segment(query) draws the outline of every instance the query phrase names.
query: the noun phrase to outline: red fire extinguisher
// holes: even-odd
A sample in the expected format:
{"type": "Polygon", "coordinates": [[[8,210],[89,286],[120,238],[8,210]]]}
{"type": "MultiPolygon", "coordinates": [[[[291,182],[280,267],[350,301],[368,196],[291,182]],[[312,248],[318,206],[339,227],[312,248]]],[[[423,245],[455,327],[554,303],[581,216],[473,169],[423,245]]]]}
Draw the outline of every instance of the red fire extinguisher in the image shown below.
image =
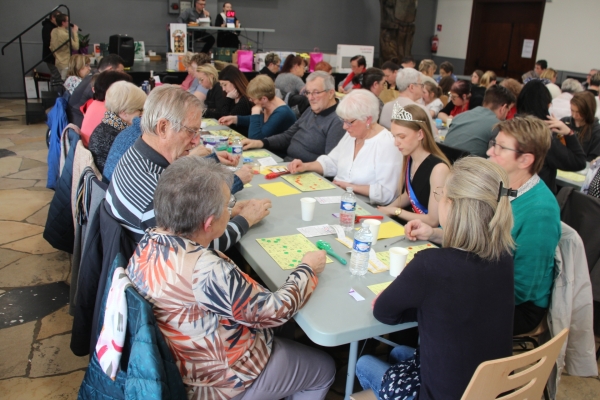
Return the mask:
{"type": "Polygon", "coordinates": [[[432,38],[431,43],[431,52],[434,54],[436,54],[438,50],[439,42],[438,36],[436,35],[435,34],[432,38]]]}

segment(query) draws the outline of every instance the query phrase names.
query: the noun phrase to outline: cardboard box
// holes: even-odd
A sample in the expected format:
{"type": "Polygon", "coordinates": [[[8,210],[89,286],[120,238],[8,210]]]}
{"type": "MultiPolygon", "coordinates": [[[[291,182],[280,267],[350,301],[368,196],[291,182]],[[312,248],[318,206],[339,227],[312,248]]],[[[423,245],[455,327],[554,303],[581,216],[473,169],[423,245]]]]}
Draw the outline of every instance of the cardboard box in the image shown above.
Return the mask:
{"type": "Polygon", "coordinates": [[[181,71],[179,72],[186,71],[185,65],[184,67],[183,63],[183,60],[185,56],[184,54],[168,53],[167,54],[167,70],[172,71],[181,71]]]}
{"type": "Polygon", "coordinates": [[[173,53],[177,53],[184,54],[187,52],[187,26],[185,23],[181,24],[177,23],[170,23],[170,48],[173,53]]]}
{"type": "Polygon", "coordinates": [[[347,73],[351,73],[350,62],[351,58],[357,55],[361,55],[365,57],[366,61],[367,67],[373,67],[374,51],[374,46],[352,45],[348,45],[338,44],[337,49],[337,54],[336,61],[335,65],[332,64],[336,70],[336,72],[347,73]]]}

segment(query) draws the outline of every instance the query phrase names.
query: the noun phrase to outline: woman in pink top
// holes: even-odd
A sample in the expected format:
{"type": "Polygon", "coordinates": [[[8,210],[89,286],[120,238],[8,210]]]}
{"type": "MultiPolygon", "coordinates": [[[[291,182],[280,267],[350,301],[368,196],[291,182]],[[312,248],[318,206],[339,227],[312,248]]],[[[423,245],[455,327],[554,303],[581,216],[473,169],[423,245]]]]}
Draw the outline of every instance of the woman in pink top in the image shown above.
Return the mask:
{"type": "Polygon", "coordinates": [[[133,82],[131,76],[125,73],[111,70],[105,71],[95,76],[95,80],[93,84],[93,91],[94,93],[93,100],[89,101],[82,106],[81,110],[84,116],[80,130],[83,143],[86,148],[88,147],[89,139],[93,131],[101,122],[104,116],[106,109],[104,104],[106,91],[114,82],[121,81],[133,82]]]}

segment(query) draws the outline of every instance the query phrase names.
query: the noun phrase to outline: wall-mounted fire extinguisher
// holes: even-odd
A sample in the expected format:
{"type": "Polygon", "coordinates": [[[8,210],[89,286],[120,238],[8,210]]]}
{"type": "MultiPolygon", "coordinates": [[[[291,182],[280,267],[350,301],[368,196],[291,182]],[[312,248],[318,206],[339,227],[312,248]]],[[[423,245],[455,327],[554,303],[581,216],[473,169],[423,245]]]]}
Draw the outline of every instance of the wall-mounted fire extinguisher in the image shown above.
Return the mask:
{"type": "Polygon", "coordinates": [[[436,54],[438,50],[439,43],[439,39],[437,35],[434,35],[431,40],[431,52],[434,54],[436,54]]]}

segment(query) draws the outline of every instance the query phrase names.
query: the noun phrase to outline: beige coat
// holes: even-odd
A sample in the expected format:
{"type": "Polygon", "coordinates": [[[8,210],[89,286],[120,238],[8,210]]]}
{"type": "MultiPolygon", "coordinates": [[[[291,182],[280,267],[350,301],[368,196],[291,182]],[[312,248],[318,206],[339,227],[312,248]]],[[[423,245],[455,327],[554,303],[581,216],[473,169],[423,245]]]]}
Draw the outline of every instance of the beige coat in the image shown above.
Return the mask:
{"type": "MultiPolygon", "coordinates": [[[[69,60],[71,55],[68,44],[62,47],[60,46],[64,43],[69,41],[69,32],[67,28],[61,27],[57,27],[52,30],[51,35],[50,49],[53,51],[60,48],[54,55],[55,57],[55,65],[59,70],[68,68],[69,60]]],[[[73,50],[79,50],[79,41],[77,33],[72,33],[71,42],[71,46],[73,50]]]]}

